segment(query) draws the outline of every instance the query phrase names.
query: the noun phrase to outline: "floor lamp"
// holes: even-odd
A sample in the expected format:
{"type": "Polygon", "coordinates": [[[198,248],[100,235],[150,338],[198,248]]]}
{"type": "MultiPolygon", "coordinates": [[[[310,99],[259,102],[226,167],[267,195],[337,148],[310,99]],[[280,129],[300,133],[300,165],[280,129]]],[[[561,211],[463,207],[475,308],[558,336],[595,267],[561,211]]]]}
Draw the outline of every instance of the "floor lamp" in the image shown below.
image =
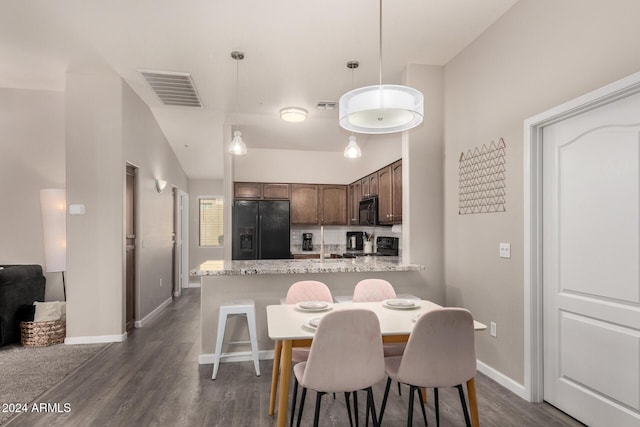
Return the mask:
{"type": "Polygon", "coordinates": [[[44,189],[40,191],[40,198],[42,218],[44,247],[45,251],[45,272],[62,272],[62,277],[63,291],[65,302],[66,300],[66,290],[64,272],[66,269],[66,193],[65,189],[44,189]]]}

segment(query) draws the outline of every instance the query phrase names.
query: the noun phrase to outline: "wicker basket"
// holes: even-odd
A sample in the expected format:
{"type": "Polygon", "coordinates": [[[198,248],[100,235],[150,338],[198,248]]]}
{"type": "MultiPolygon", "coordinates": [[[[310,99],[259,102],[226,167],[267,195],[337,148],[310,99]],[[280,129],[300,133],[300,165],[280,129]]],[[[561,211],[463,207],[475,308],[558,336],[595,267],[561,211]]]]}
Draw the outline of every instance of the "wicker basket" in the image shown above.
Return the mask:
{"type": "Polygon", "coordinates": [[[66,335],[66,321],[61,319],[61,320],[38,322],[20,322],[21,340],[21,344],[24,346],[31,346],[36,347],[47,346],[55,344],[63,343],[66,335]]]}

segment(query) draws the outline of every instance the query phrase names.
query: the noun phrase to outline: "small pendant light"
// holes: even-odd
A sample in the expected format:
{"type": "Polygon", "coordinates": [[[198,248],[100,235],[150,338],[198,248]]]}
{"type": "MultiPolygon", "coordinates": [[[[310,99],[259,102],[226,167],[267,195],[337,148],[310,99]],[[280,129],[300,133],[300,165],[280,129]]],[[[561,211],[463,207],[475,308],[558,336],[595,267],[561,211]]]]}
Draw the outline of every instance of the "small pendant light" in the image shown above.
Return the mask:
{"type": "MultiPolygon", "coordinates": [[[[356,136],[352,135],[349,138],[349,143],[345,149],[343,154],[345,158],[358,158],[362,155],[360,147],[356,144],[356,136]]],[[[348,61],[347,64],[347,68],[351,69],[352,73],[352,88],[353,86],[353,70],[359,66],[359,61],[348,61]]]]}
{"type": "Polygon", "coordinates": [[[349,137],[349,142],[347,146],[344,151],[344,157],[347,158],[358,158],[362,155],[360,147],[357,145],[356,141],[356,137],[352,135],[352,136],[349,137]]]}
{"type": "MultiPolygon", "coordinates": [[[[246,145],[242,139],[240,130],[235,130],[233,133],[233,138],[228,148],[228,153],[235,155],[247,155],[247,149],[246,145]]],[[[238,114],[239,106],[239,61],[244,59],[244,53],[237,51],[232,51],[231,56],[236,62],[236,126],[239,126],[239,112],[238,114]]]]}

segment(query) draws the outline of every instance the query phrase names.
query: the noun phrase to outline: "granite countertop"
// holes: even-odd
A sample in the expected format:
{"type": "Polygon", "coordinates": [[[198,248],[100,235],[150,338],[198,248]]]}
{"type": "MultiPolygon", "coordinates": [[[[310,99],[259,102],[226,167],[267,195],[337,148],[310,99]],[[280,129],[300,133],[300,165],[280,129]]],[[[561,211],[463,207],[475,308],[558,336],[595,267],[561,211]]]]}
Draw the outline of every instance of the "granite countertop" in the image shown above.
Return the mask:
{"type": "Polygon", "coordinates": [[[401,257],[380,257],[364,256],[355,258],[343,258],[307,259],[256,260],[240,261],[206,261],[197,269],[191,271],[191,275],[197,276],[212,275],[248,275],[271,274],[284,274],[350,272],[389,272],[414,271],[426,269],[423,265],[411,264],[403,262],[401,257]]]}

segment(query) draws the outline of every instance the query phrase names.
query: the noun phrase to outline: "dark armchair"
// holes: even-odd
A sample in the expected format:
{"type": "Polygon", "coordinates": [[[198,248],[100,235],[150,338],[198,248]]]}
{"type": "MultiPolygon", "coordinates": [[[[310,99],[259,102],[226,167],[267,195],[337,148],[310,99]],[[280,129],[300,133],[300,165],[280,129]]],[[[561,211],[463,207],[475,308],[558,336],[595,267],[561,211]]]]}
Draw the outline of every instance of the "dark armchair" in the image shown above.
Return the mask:
{"type": "Polygon", "coordinates": [[[20,341],[20,336],[19,321],[17,317],[18,308],[22,305],[29,305],[36,301],[44,301],[46,280],[44,276],[40,265],[0,265],[0,346],[6,344],[20,341]]]}

